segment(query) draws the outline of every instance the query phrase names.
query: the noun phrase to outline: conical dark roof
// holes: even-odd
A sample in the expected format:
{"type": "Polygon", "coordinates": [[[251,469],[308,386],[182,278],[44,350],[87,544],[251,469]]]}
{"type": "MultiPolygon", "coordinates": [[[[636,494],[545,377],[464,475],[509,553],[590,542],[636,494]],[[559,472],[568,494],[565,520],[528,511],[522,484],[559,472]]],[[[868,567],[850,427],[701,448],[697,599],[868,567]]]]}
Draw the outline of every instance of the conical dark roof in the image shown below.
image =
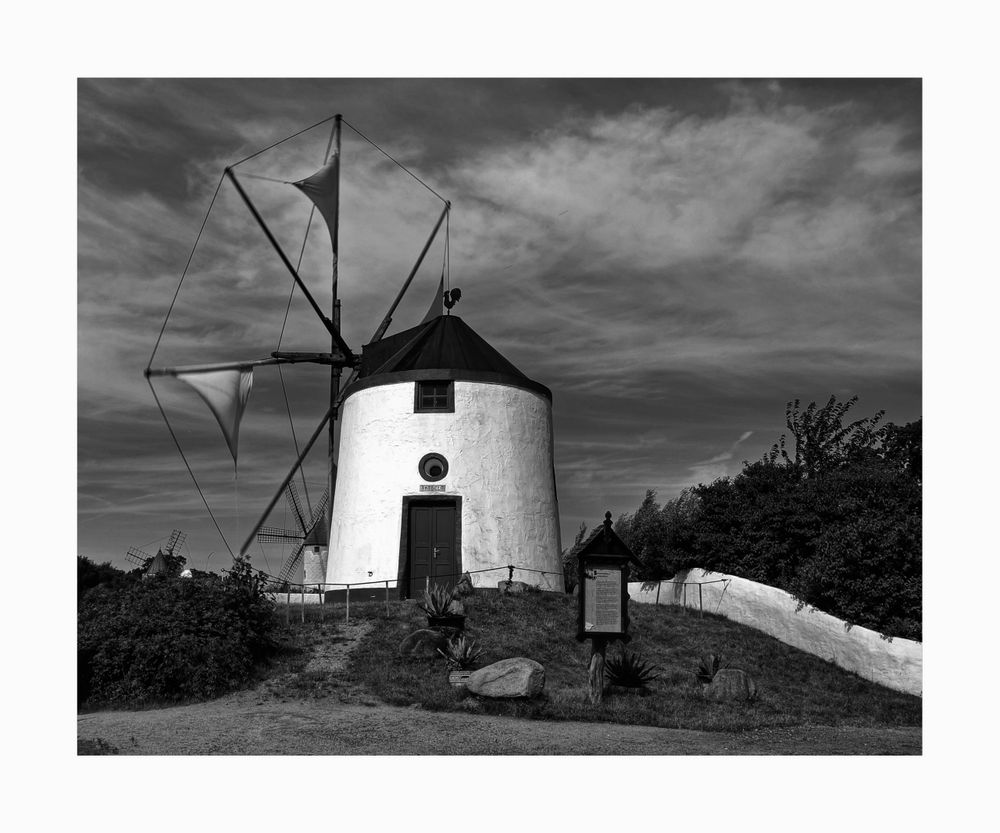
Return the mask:
{"type": "Polygon", "coordinates": [[[456,315],[443,315],[425,323],[364,346],[358,381],[353,384],[350,392],[375,385],[415,379],[458,379],[511,385],[536,391],[551,399],[551,392],[543,385],[527,377],[456,315]]]}
{"type": "Polygon", "coordinates": [[[323,512],[320,518],[309,532],[303,543],[304,547],[323,546],[328,546],[330,537],[329,518],[327,512],[323,512]]]}

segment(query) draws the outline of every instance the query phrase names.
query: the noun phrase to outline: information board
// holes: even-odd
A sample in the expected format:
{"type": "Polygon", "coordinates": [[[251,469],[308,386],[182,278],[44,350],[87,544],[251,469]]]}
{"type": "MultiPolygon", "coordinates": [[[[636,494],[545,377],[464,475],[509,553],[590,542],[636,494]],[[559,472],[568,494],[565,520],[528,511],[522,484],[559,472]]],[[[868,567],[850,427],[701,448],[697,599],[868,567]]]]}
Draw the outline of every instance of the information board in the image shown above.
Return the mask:
{"type": "Polygon", "coordinates": [[[622,570],[617,568],[592,568],[587,570],[584,576],[584,632],[613,633],[622,633],[622,570]]]}

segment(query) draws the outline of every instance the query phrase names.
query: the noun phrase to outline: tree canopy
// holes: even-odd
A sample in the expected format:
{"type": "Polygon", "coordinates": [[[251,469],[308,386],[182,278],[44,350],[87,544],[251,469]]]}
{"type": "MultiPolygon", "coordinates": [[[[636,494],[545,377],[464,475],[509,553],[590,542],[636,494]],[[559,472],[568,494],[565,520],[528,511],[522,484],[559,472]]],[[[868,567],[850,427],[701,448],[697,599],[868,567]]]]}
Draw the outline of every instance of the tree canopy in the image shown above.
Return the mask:
{"type": "Polygon", "coordinates": [[[691,488],[660,506],[652,489],[634,512],[620,514],[614,528],[643,563],[638,579],[668,579],[679,571],[696,567],[732,574],[785,589],[803,603],[890,636],[921,638],[922,500],[922,420],[900,425],[882,422],[883,412],[849,422],[847,418],[858,397],[840,403],[833,395],[823,407],[792,401],[786,405],[786,431],[760,461],[745,462],[740,473],[691,488]]]}

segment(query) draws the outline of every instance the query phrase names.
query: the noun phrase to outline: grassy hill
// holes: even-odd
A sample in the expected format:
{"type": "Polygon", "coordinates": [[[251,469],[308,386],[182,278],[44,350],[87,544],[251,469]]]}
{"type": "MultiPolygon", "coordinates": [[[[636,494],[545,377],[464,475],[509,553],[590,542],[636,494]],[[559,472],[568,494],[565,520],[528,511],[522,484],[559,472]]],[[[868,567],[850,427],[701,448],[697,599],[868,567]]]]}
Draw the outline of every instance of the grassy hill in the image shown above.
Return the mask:
{"type": "MultiPolygon", "coordinates": [[[[577,598],[541,592],[512,597],[480,590],[467,604],[466,633],[485,649],[480,665],[519,655],[539,661],[547,671],[543,697],[531,702],[481,700],[449,686],[445,660],[403,660],[398,655],[399,642],[409,633],[427,625],[422,612],[411,603],[391,603],[388,614],[382,604],[352,605],[351,616],[369,619],[373,626],[353,652],[342,691],[362,691],[393,705],[418,705],[429,710],[465,710],[549,720],[605,721],[676,728],[727,731],[810,725],[876,727],[921,725],[922,700],[878,686],[759,632],[723,618],[673,607],[631,604],[630,608],[632,640],[628,647],[661,668],[647,695],[610,694],[599,707],[587,703],[587,669],[590,645],[575,641],[577,598]],[[758,682],[758,697],[754,703],[719,703],[705,700],[695,676],[700,657],[709,652],[721,656],[724,665],[745,670],[758,682]]],[[[621,649],[617,643],[608,648],[609,659],[621,649]]],[[[337,605],[336,616],[343,617],[343,606],[337,605]]],[[[332,618],[327,610],[327,629],[332,618]]]]}

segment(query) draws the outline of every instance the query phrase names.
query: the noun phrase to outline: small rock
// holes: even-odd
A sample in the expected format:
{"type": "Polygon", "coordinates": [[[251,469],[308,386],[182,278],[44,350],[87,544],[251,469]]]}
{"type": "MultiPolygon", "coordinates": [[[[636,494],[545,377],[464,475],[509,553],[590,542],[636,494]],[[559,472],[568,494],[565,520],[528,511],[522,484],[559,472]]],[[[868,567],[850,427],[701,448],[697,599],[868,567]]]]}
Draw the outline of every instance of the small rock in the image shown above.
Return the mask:
{"type": "Polygon", "coordinates": [[[441,631],[430,629],[420,629],[410,634],[401,641],[398,651],[401,656],[415,658],[437,658],[441,656],[437,652],[438,647],[444,649],[449,637],[441,631]]]}
{"type": "Polygon", "coordinates": [[[456,586],[454,591],[455,595],[464,597],[474,595],[475,590],[470,573],[466,572],[456,586]]]}
{"type": "Polygon", "coordinates": [[[502,660],[475,671],[471,674],[467,683],[467,690],[479,696],[493,698],[532,698],[540,694],[544,686],[545,670],[541,664],[528,658],[516,657],[502,660]]]}
{"type": "Polygon", "coordinates": [[[525,582],[517,581],[504,581],[506,580],[498,582],[498,589],[501,594],[521,594],[527,592],[528,586],[525,582]]]}
{"type": "Polygon", "coordinates": [[[755,699],[757,692],[757,686],[751,677],[745,672],[739,669],[726,668],[718,670],[712,680],[703,690],[706,696],[716,700],[743,701],[749,701],[755,699]]]}

